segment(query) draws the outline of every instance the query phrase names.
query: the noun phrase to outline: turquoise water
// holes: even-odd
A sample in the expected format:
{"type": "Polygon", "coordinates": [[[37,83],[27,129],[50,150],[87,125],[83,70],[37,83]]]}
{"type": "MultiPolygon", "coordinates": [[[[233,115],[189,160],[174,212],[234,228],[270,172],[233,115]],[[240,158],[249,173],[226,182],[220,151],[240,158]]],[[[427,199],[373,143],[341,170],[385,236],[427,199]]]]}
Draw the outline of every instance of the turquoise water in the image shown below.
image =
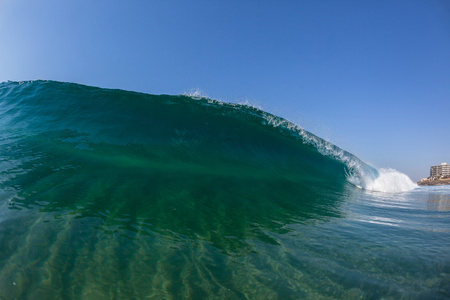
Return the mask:
{"type": "Polygon", "coordinates": [[[417,187],[404,175],[392,170],[377,170],[350,154],[283,119],[252,107],[187,96],[152,95],[48,81],[8,82],[0,84],[0,299],[442,299],[450,298],[450,187],[417,187]]]}

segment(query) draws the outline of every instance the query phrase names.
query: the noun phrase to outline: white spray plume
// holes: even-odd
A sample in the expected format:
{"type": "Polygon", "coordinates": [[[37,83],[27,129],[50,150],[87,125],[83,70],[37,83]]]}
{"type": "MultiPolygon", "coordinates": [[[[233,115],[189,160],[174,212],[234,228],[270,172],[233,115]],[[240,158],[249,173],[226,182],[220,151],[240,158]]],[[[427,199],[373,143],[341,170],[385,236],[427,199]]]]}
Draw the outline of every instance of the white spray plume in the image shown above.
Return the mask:
{"type": "Polygon", "coordinates": [[[192,89],[188,92],[183,93],[184,96],[187,96],[195,99],[208,98],[210,97],[203,91],[197,88],[198,89],[192,89]]]}
{"type": "Polygon", "coordinates": [[[373,180],[366,182],[364,187],[366,190],[391,193],[406,192],[412,190],[418,186],[406,175],[393,169],[383,169],[379,169],[379,177],[373,180]]]}

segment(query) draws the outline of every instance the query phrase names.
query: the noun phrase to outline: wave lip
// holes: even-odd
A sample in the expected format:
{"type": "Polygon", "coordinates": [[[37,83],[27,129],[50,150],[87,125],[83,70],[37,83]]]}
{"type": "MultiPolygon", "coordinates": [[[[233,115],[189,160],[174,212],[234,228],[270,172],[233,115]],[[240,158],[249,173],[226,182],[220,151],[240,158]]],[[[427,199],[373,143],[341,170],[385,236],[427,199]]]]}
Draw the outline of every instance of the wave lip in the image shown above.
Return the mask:
{"type": "Polygon", "coordinates": [[[380,168],[379,171],[379,176],[373,180],[366,181],[362,187],[366,190],[379,192],[392,193],[407,192],[417,188],[417,184],[416,184],[405,174],[397,171],[397,170],[389,168],[380,168]]]}

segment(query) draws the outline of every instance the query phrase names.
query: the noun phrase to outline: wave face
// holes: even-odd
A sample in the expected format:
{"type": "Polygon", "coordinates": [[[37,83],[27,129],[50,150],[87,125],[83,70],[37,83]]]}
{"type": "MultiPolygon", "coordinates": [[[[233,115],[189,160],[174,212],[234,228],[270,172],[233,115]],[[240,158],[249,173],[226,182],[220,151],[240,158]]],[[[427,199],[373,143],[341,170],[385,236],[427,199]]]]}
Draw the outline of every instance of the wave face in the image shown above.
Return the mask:
{"type": "MultiPolygon", "coordinates": [[[[271,286],[261,281],[245,282],[250,269],[233,259],[261,251],[261,245],[279,245],[280,241],[274,235],[292,232],[285,224],[307,224],[341,217],[340,205],[361,187],[370,190],[401,191],[412,187],[402,185],[406,179],[386,180],[384,175],[349,153],[281,118],[250,106],[224,103],[202,97],[155,95],[91,87],[76,84],[47,81],[9,82],[0,84],[0,222],[8,231],[0,230],[0,291],[18,298],[44,298],[50,295],[47,291],[59,291],[60,298],[95,297],[96,291],[105,295],[129,297],[172,297],[205,298],[204,291],[227,298],[259,298],[271,286]],[[220,294],[230,291],[226,286],[233,281],[235,294],[220,294]],[[17,271],[17,263],[28,261],[21,272],[17,271]],[[110,291],[111,282],[119,283],[117,290],[110,291]],[[173,285],[166,284],[166,279],[171,277],[173,285]],[[141,274],[154,274],[151,280],[141,274]]],[[[293,289],[291,294],[279,294],[281,298],[295,298],[299,295],[293,289]]],[[[279,278],[280,283],[301,275],[291,274],[289,278],[279,278]]],[[[257,262],[252,262],[255,274],[259,268],[257,262]]]]}
{"type": "Polygon", "coordinates": [[[34,143],[33,147],[41,153],[55,151],[67,157],[67,164],[75,167],[74,156],[98,160],[125,168],[134,166],[149,170],[153,169],[200,173],[234,177],[275,179],[288,178],[299,183],[312,181],[317,183],[336,184],[349,180],[359,186],[378,177],[378,171],[365,164],[352,155],[283,119],[250,106],[224,103],[201,97],[152,95],[116,90],[102,89],[74,84],[48,81],[21,82],[8,82],[0,85],[0,113],[2,128],[2,143],[20,140],[34,143]]]}

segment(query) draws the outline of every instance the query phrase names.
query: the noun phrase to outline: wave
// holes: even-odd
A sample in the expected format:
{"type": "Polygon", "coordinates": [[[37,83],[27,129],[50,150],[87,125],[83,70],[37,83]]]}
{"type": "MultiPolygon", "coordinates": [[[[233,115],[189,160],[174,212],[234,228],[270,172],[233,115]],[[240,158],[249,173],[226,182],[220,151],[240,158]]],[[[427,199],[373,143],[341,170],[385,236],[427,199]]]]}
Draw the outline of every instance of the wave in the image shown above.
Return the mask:
{"type": "MultiPolygon", "coordinates": [[[[0,117],[2,144],[12,149],[22,143],[18,141],[34,141],[34,146],[27,145],[46,156],[63,151],[70,159],[68,165],[77,165],[73,158],[81,154],[94,160],[110,159],[108,163],[120,166],[135,165],[158,167],[161,171],[174,168],[224,176],[258,178],[262,176],[273,179],[278,176],[303,183],[310,182],[314,184],[339,186],[348,183],[372,191],[399,192],[415,188],[407,176],[391,170],[377,170],[351,154],[284,119],[249,105],[226,103],[208,98],[200,93],[173,96],[165,95],[155,95],[85,86],[77,84],[41,80],[26,82],[6,82],[0,84],[0,117]]],[[[15,153],[16,160],[8,160],[13,164],[34,160],[37,156],[22,149],[15,153]]],[[[5,173],[3,178],[12,176],[5,173]]]]}

